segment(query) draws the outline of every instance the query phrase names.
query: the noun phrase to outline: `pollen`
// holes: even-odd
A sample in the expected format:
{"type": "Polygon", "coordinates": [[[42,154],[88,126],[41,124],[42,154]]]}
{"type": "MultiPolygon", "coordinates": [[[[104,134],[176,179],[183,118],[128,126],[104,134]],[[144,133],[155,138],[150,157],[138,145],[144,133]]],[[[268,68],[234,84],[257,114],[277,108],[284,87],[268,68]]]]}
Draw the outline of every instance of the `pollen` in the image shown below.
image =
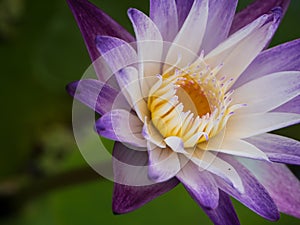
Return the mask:
{"type": "Polygon", "coordinates": [[[198,60],[194,64],[182,69],[174,67],[163,74],[159,76],[159,81],[150,89],[148,100],[148,108],[151,113],[151,121],[156,128],[164,138],[172,136],[176,136],[181,138],[185,147],[194,147],[199,143],[207,141],[221,131],[225,126],[229,118],[233,115],[233,111],[243,106],[237,105],[230,106],[231,100],[230,96],[234,93],[231,91],[226,93],[227,88],[231,81],[223,77],[219,80],[216,76],[222,65],[212,69],[202,60],[198,60]]]}

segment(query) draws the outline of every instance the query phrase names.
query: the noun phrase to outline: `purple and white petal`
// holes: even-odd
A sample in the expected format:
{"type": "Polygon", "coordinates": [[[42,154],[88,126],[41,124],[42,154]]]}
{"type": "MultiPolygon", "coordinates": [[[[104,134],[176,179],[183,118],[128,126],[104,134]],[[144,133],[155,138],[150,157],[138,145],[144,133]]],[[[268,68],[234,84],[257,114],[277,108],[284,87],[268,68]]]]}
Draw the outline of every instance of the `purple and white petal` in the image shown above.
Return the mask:
{"type": "Polygon", "coordinates": [[[255,59],[242,74],[233,86],[233,90],[253,80],[269,74],[285,71],[300,71],[300,64],[299,60],[300,54],[300,39],[298,39],[293,41],[285,43],[264,51],[258,55],[255,59]]]}
{"type": "Polygon", "coordinates": [[[114,37],[106,36],[97,36],[95,42],[98,50],[101,54],[110,68],[110,69],[112,73],[111,75],[116,73],[120,70],[124,68],[132,65],[136,63],[138,59],[137,54],[135,50],[131,45],[124,41],[120,39],[114,37]]]}
{"type": "Polygon", "coordinates": [[[206,143],[202,143],[198,144],[198,147],[204,150],[208,150],[213,151],[219,153],[223,153],[232,155],[256,159],[270,161],[265,153],[255,146],[243,140],[237,139],[231,139],[230,136],[226,136],[226,132],[225,135],[218,135],[212,138],[206,143]]]}
{"type": "Polygon", "coordinates": [[[128,143],[134,146],[141,147],[146,147],[147,145],[146,141],[142,135],[142,131],[143,125],[142,121],[139,120],[137,116],[125,110],[121,109],[119,110],[113,110],[103,115],[96,123],[96,130],[98,134],[109,139],[122,142],[128,143]]]}
{"type": "Polygon", "coordinates": [[[274,162],[275,162],[300,165],[300,142],[296,140],[278,135],[265,133],[260,135],[251,137],[246,139],[246,141],[254,145],[266,153],[269,159],[274,162]]]}
{"type": "Polygon", "coordinates": [[[262,113],[270,111],[289,101],[299,95],[300,95],[300,72],[286,71],[288,72],[281,72],[268,75],[257,79],[247,83],[240,87],[235,90],[232,96],[232,104],[245,104],[248,106],[239,109],[238,113],[243,114],[262,113]]]}
{"type": "Polygon", "coordinates": [[[228,163],[221,159],[215,154],[213,152],[200,150],[201,149],[196,149],[193,153],[192,157],[187,156],[193,163],[199,167],[204,170],[206,170],[220,177],[226,182],[231,185],[242,193],[244,192],[244,188],[240,177],[236,170],[228,163]]]}
{"type": "Polygon", "coordinates": [[[249,5],[243,10],[237,13],[234,18],[232,26],[230,32],[231,34],[235,32],[253,21],[263,14],[267,13],[276,7],[279,7],[283,9],[283,15],[284,15],[289,5],[290,1],[291,0],[256,0],[256,1],[249,5]]]}
{"type": "Polygon", "coordinates": [[[266,44],[271,38],[277,27],[281,14],[281,10],[277,10],[267,15],[263,15],[259,18],[247,26],[232,35],[213,50],[205,57],[205,62],[212,68],[219,67],[217,66],[223,65],[217,75],[218,78],[220,79],[225,76],[227,81],[228,80],[232,81],[231,85],[228,86],[228,89],[256,57],[262,50],[266,44]]]}
{"type": "Polygon", "coordinates": [[[259,181],[267,190],[270,195],[276,204],[280,212],[281,212],[300,218],[300,210],[299,212],[300,204],[300,182],[286,166],[282,164],[272,163],[268,163],[260,161],[256,161],[244,159],[239,159],[255,176],[259,181]]]}
{"type": "Polygon", "coordinates": [[[156,182],[163,182],[168,180],[174,177],[180,170],[181,169],[179,159],[177,153],[168,148],[163,148],[163,149],[149,142],[148,143],[149,167],[148,175],[150,179],[156,182]]]}
{"type": "Polygon", "coordinates": [[[227,38],[233,20],[238,0],[210,0],[209,3],[208,18],[207,25],[204,38],[203,39],[201,50],[204,50],[205,53],[208,53],[227,38]]]}
{"type": "Polygon", "coordinates": [[[200,49],[205,32],[208,16],[208,0],[195,0],[190,12],[181,28],[173,42],[168,52],[165,62],[166,66],[173,65],[178,61],[178,57],[181,56],[181,59],[178,65],[180,69],[191,63],[196,59],[195,55],[196,56],[200,50],[200,49]],[[188,52],[191,51],[191,53],[188,52]]]}
{"type": "Polygon", "coordinates": [[[210,209],[214,209],[218,206],[219,200],[219,191],[214,179],[212,175],[208,172],[204,170],[200,171],[196,165],[189,161],[185,164],[180,172],[176,176],[184,186],[193,198],[199,205],[210,209]]]}
{"type": "Polygon", "coordinates": [[[291,113],[300,114],[300,96],[298,96],[296,97],[290,101],[284,104],[273,110],[275,112],[291,113]]]}
{"type": "Polygon", "coordinates": [[[151,79],[143,79],[150,76],[154,76],[161,73],[161,65],[163,50],[163,39],[161,35],[159,30],[153,21],[146,15],[140,11],[136,9],[128,9],[128,15],[131,21],[136,35],[138,55],[139,68],[142,90],[145,91],[144,96],[148,96],[147,90],[154,84],[155,80],[151,79]]]}
{"type": "Polygon", "coordinates": [[[250,172],[241,164],[232,157],[222,155],[221,157],[234,167],[239,174],[242,180],[244,187],[244,193],[242,194],[230,186],[221,179],[217,177],[215,177],[218,185],[221,189],[235,198],[252,210],[263,217],[272,221],[275,221],[279,219],[279,215],[278,210],[274,202],[266,190],[250,172]]]}
{"type": "Polygon", "coordinates": [[[250,137],[268,132],[289,126],[296,124],[300,122],[300,115],[291,113],[282,113],[273,112],[269,113],[262,113],[246,115],[238,115],[238,113],[230,118],[227,124],[226,129],[226,135],[233,138],[238,138],[242,139],[250,137]]]}
{"type": "Polygon", "coordinates": [[[82,80],[78,81],[68,84],[66,88],[69,94],[101,115],[105,114],[114,108],[130,108],[125,99],[123,95],[117,90],[112,87],[97,80],[91,79],[82,80]]]}
{"type": "Polygon", "coordinates": [[[229,197],[226,193],[221,190],[219,190],[219,200],[218,207],[214,209],[206,209],[208,208],[202,206],[202,208],[212,221],[215,225],[240,225],[240,223],[235,211],[235,210],[229,197]]]}
{"type": "MultiPolygon", "coordinates": [[[[116,142],[114,147],[113,154],[115,160],[113,165],[115,179],[113,197],[113,212],[116,214],[120,214],[129,212],[134,210],[142,206],[157,197],[169,191],[175,187],[179,182],[176,178],[174,178],[168,181],[160,183],[148,185],[139,186],[138,183],[136,185],[132,185],[132,176],[134,176],[134,179],[140,178],[140,176],[146,176],[141,180],[147,180],[148,178],[147,168],[148,160],[148,155],[146,151],[136,151],[129,149],[121,143],[116,142]],[[129,170],[124,170],[124,166],[120,166],[120,162],[122,162],[126,165],[136,166],[136,168],[132,170],[128,175],[129,170]]],[[[139,183],[141,185],[144,183],[139,183]]]]}
{"type": "Polygon", "coordinates": [[[164,41],[167,41],[172,42],[175,37],[178,31],[178,22],[177,9],[175,0],[150,0],[150,17],[154,23],[155,23],[161,34],[164,41]]]}

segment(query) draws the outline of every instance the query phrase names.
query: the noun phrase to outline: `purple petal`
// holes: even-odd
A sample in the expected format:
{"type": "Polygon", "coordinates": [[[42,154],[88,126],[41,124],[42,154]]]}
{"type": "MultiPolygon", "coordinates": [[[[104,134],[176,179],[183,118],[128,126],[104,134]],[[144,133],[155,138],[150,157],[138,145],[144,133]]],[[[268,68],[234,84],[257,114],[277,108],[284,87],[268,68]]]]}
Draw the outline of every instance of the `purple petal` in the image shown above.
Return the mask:
{"type": "Polygon", "coordinates": [[[78,81],[68,84],[66,88],[68,93],[76,99],[83,103],[98,113],[102,115],[110,111],[113,105],[116,107],[117,103],[116,99],[120,98],[122,103],[126,104],[125,98],[115,89],[108,85],[101,82],[97,80],[91,79],[82,80],[78,81]]]}
{"type": "Polygon", "coordinates": [[[178,24],[179,28],[181,28],[186,18],[187,17],[194,2],[194,0],[176,0],[177,9],[178,19],[178,24]]]}
{"type": "MultiPolygon", "coordinates": [[[[175,187],[179,182],[176,178],[175,178],[168,181],[160,183],[144,186],[133,186],[122,184],[116,183],[114,184],[113,203],[113,212],[116,214],[120,214],[129,212],[134,210],[138,208],[157,197],[169,191],[175,187]]],[[[113,156],[117,159],[123,162],[131,165],[142,166],[146,166],[148,162],[148,157],[147,152],[137,151],[132,150],[127,148],[123,145],[118,142],[114,145],[113,156]]],[[[118,165],[114,164],[114,172],[116,180],[121,179],[127,179],[128,176],[133,176],[136,174],[125,174],[124,170],[118,167],[118,165]]],[[[137,166],[137,168],[137,174],[139,171],[137,166]]],[[[147,176],[147,172],[143,175],[147,176]]]]}
{"type": "Polygon", "coordinates": [[[300,96],[298,96],[296,97],[290,101],[279,107],[272,111],[276,112],[280,112],[293,113],[300,114],[300,96]]]}
{"type": "Polygon", "coordinates": [[[257,161],[242,159],[242,163],[253,173],[260,182],[267,190],[275,202],[279,210],[280,211],[287,214],[300,218],[300,182],[285,165],[274,163],[266,163],[261,161],[257,161]]]}
{"type": "Polygon", "coordinates": [[[257,0],[251,4],[246,8],[240,12],[235,15],[231,28],[230,32],[231,34],[235,32],[253,21],[262,15],[267,13],[276,7],[281,7],[283,10],[283,15],[284,15],[289,5],[290,1],[290,0],[257,0]]]}
{"type": "Polygon", "coordinates": [[[203,40],[202,47],[205,53],[208,53],[224,40],[227,38],[233,19],[238,1],[236,0],[211,0],[209,3],[208,20],[204,38],[203,40]]]}
{"type": "Polygon", "coordinates": [[[192,197],[199,205],[208,209],[214,209],[218,207],[219,199],[219,191],[214,179],[212,175],[208,172],[204,170],[200,171],[196,165],[191,162],[187,162],[182,169],[176,176],[184,186],[189,193],[192,197]]]}
{"type": "Polygon", "coordinates": [[[79,27],[83,36],[90,55],[92,61],[96,60],[100,55],[96,48],[95,41],[96,36],[101,35],[106,35],[120,38],[128,42],[132,42],[135,40],[130,33],[129,33],[121,26],[106,14],[91,3],[86,0],[67,0],[68,4],[71,9],[79,27]]]}
{"type": "Polygon", "coordinates": [[[162,182],[170,179],[174,177],[180,170],[180,164],[179,159],[177,153],[168,148],[163,149],[149,142],[148,143],[149,166],[149,177],[156,182],[162,182]]]}
{"type": "Polygon", "coordinates": [[[112,73],[115,73],[120,70],[137,62],[137,54],[133,47],[131,46],[126,42],[120,39],[114,37],[104,36],[97,36],[96,40],[95,41],[97,48],[106,61],[110,68],[112,73]]]}
{"type": "Polygon", "coordinates": [[[176,35],[178,31],[178,21],[176,4],[175,0],[150,0],[150,17],[159,29],[164,41],[173,41],[173,40],[176,35]]]}
{"type": "Polygon", "coordinates": [[[251,137],[245,140],[258,147],[261,150],[265,152],[270,160],[274,162],[278,162],[283,163],[300,165],[300,142],[289,138],[273,134],[271,134],[265,133],[267,134],[263,134],[256,136],[251,137]]]}
{"type": "Polygon", "coordinates": [[[249,66],[243,73],[236,82],[233,87],[235,89],[250,81],[272,73],[284,71],[300,71],[300,60],[298,60],[300,56],[300,39],[298,39],[293,41],[280,45],[264,51],[258,55],[258,56],[249,66]]]}
{"type": "Polygon", "coordinates": [[[266,190],[256,179],[245,167],[234,159],[234,158],[222,155],[222,158],[232,165],[238,172],[242,179],[245,191],[243,194],[240,193],[222,180],[216,176],[215,178],[220,188],[224,191],[232,196],[238,200],[246,206],[261,216],[269,220],[274,221],[278,220],[280,215],[279,214],[276,206],[272,199],[266,190]]]}
{"type": "Polygon", "coordinates": [[[202,208],[212,221],[215,225],[240,225],[240,223],[237,216],[231,201],[228,195],[222,191],[220,189],[219,192],[219,203],[217,208],[213,209],[208,209],[204,207],[202,207],[202,208]]]}
{"type": "Polygon", "coordinates": [[[133,146],[142,147],[146,147],[146,141],[142,135],[142,130],[143,124],[138,118],[138,117],[123,109],[113,110],[103,115],[96,123],[96,129],[99,135],[107,138],[112,140],[119,141],[132,144],[133,146]]]}

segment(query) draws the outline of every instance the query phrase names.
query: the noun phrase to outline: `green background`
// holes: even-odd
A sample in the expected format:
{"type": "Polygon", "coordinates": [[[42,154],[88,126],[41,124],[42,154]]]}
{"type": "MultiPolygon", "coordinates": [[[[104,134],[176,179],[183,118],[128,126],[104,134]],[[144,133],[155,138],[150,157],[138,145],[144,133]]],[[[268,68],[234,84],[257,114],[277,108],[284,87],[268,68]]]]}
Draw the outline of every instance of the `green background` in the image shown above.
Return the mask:
{"type": "MultiPolygon", "coordinates": [[[[0,101],[2,106],[0,112],[1,118],[0,185],[0,224],[44,225],[115,224],[128,224],[132,225],[145,224],[212,224],[207,217],[189,196],[184,189],[180,186],[132,213],[116,216],[112,214],[111,209],[112,183],[95,176],[88,168],[86,163],[82,158],[73,138],[71,122],[72,99],[65,91],[65,85],[70,82],[79,79],[90,64],[90,60],[75,21],[65,1],[61,0],[44,1],[36,0],[0,0],[0,48],[1,76],[0,101]],[[86,180],[81,184],[64,186],[65,178],[78,184],[78,180],[86,180]],[[83,167],[85,172],[81,173],[83,167]]],[[[148,13],[148,0],[142,0],[94,0],[93,2],[132,32],[129,21],[126,15],[127,8],[134,7],[148,13]]],[[[274,45],[295,39],[300,37],[299,15],[300,11],[300,1],[292,0],[291,6],[271,44],[274,45]]],[[[258,216],[239,203],[234,202],[242,224],[272,224],[258,216]]],[[[300,140],[298,125],[277,132],[300,140]]],[[[281,220],[274,224],[286,224],[293,225],[300,224],[300,220],[282,214],[281,220]]],[[[239,9],[245,7],[250,1],[244,0],[239,2],[239,9]]],[[[295,172],[299,171],[299,167],[294,167],[295,172]]],[[[112,146],[109,141],[107,145],[112,146]]]]}

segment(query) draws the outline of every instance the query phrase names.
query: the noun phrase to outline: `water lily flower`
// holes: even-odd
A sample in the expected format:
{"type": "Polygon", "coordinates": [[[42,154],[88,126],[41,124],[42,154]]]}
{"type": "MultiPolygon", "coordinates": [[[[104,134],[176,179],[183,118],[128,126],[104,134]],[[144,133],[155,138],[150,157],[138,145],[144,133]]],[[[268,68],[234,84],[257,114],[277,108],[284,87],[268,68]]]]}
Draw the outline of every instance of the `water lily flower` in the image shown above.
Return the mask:
{"type": "Polygon", "coordinates": [[[128,9],[128,15],[134,29],[135,38],[106,14],[86,0],[67,0],[80,28],[92,60],[96,62],[99,57],[103,58],[114,73],[112,78],[100,67],[95,64],[98,79],[87,79],[71,83],[66,87],[69,93],[101,115],[95,125],[98,134],[115,141],[113,152],[114,158],[127,164],[147,167],[145,179],[153,182],[147,185],[137,184],[133,185],[132,180],[138,179],[138,173],[129,173],[115,162],[114,167],[115,182],[113,197],[113,212],[117,214],[127,213],[138,208],[181,183],[193,198],[216,225],[233,225],[240,224],[229,197],[230,195],[261,216],[272,221],[278,220],[281,212],[300,218],[300,182],[284,164],[300,164],[300,143],[295,140],[267,132],[300,123],[300,39],[289,42],[266,50],[289,4],[289,0],[257,0],[236,15],[237,0],[150,0],[150,12],[149,16],[136,9],[128,9]],[[117,95],[122,97],[122,101],[116,102],[117,95]]]}

